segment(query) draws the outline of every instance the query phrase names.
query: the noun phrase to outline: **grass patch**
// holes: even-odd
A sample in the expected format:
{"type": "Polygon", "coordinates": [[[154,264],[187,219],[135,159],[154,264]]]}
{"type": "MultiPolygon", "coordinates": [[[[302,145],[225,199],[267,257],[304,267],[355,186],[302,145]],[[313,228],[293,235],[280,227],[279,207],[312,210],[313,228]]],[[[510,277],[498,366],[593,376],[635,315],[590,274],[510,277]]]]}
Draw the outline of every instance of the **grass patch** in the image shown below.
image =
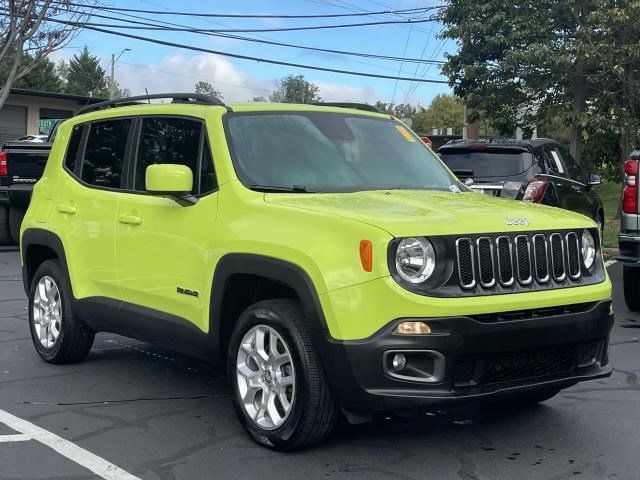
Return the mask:
{"type": "Polygon", "coordinates": [[[620,203],[620,198],[622,187],[621,182],[617,182],[606,180],[600,185],[594,188],[594,190],[599,196],[603,203],[606,221],[615,219],[617,214],[620,203]]]}
{"type": "Polygon", "coordinates": [[[620,220],[615,218],[619,209],[622,186],[621,182],[617,182],[606,180],[599,186],[595,187],[595,191],[602,200],[605,214],[605,223],[603,237],[603,244],[605,248],[618,248],[618,237],[620,225],[620,220]]]}

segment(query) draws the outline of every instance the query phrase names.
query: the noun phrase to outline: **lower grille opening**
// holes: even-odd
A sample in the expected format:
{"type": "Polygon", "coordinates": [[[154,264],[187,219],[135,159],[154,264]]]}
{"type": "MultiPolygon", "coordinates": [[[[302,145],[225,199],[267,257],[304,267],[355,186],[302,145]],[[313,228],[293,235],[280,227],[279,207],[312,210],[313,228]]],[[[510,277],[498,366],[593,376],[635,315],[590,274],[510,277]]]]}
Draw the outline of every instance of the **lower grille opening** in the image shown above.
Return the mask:
{"type": "Polygon", "coordinates": [[[459,388],[475,386],[494,386],[505,383],[533,381],[544,378],[571,374],[577,369],[591,366],[601,359],[603,349],[604,339],[578,344],[568,344],[499,354],[473,358],[462,358],[454,360],[453,386],[459,388]]]}

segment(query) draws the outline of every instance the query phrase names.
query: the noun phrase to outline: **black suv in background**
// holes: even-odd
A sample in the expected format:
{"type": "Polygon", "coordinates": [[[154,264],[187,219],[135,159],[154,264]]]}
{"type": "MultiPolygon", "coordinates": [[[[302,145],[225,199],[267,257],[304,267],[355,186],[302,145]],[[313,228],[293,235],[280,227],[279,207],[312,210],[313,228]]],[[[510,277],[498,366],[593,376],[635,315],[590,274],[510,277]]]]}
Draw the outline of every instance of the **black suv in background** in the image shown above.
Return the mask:
{"type": "Polygon", "coordinates": [[[495,196],[534,202],[574,211],[590,217],[602,228],[604,221],[604,214],[602,202],[592,187],[601,183],[600,176],[593,174],[584,175],[578,165],[565,147],[552,139],[535,139],[531,140],[454,140],[439,148],[438,154],[451,170],[470,188],[495,196]]]}

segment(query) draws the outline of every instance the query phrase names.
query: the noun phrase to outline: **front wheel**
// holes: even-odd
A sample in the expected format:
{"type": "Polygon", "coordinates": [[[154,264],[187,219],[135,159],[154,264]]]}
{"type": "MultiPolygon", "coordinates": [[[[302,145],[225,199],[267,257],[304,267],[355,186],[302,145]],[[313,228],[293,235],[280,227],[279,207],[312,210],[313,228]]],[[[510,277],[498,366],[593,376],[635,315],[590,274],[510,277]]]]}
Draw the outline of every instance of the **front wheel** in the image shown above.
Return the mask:
{"type": "Polygon", "coordinates": [[[332,432],[338,417],[337,405],[304,325],[304,315],[297,301],[286,299],[261,301],[251,306],[241,315],[232,333],[228,354],[228,370],[233,390],[234,406],[242,426],[256,442],[266,447],[283,451],[291,451],[319,443],[332,432]]]}
{"type": "Polygon", "coordinates": [[[640,267],[633,267],[623,266],[623,286],[625,302],[629,310],[635,312],[640,311],[640,267]]]}

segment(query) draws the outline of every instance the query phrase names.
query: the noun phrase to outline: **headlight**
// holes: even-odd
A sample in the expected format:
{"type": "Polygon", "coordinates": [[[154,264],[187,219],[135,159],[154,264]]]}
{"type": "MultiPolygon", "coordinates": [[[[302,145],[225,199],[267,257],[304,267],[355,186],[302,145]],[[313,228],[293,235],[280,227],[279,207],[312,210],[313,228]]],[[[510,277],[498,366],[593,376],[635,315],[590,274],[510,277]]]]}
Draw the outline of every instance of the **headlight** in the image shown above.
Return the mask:
{"type": "Polygon", "coordinates": [[[584,230],[582,236],[582,254],[584,265],[589,270],[593,265],[595,260],[596,254],[595,242],[593,236],[588,230],[584,230]]]}
{"type": "Polygon", "coordinates": [[[433,246],[430,241],[425,238],[421,237],[416,238],[412,237],[402,239],[397,247],[395,264],[397,272],[402,279],[412,284],[418,284],[424,282],[433,274],[435,267],[435,252],[433,246]]]}

